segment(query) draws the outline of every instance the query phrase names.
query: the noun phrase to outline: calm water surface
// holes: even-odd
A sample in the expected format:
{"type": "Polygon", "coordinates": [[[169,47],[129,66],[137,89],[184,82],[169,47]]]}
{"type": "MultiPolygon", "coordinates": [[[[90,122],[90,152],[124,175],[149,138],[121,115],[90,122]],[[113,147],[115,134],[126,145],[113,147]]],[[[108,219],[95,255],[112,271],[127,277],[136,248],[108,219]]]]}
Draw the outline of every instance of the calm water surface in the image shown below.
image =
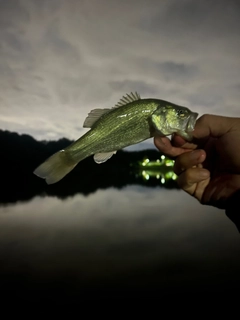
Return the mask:
{"type": "Polygon", "coordinates": [[[226,291],[239,287],[240,253],[240,238],[237,228],[226,216],[223,210],[200,205],[197,201],[179,190],[169,190],[161,188],[151,188],[140,186],[130,186],[120,190],[112,188],[101,190],[87,196],[79,194],[64,200],[53,197],[35,197],[31,201],[14,204],[0,205],[0,281],[1,287],[11,299],[36,300],[43,297],[51,301],[62,299],[76,302],[80,297],[94,298],[109,297],[161,297],[183,292],[206,293],[226,291]]]}

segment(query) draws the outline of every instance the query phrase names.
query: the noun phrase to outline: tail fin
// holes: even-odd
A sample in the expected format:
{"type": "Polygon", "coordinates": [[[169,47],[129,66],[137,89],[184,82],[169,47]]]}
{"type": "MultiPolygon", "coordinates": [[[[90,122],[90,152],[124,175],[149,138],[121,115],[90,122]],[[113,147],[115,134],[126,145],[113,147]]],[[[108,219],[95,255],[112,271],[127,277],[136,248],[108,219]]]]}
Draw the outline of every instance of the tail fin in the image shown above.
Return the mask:
{"type": "Polygon", "coordinates": [[[41,178],[46,179],[47,184],[52,184],[57,182],[63,178],[66,175],[76,166],[78,162],[74,162],[70,157],[68,153],[64,150],[61,150],[50,157],[43,163],[38,167],[35,169],[34,174],[41,178]]]}

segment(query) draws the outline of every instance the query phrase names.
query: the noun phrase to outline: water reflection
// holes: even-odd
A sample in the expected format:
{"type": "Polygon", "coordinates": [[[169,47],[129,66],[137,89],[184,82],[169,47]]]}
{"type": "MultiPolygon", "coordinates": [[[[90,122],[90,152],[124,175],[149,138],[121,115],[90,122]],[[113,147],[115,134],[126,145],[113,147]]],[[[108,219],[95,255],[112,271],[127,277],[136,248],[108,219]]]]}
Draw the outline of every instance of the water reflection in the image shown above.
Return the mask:
{"type": "Polygon", "coordinates": [[[173,172],[173,160],[160,156],[158,152],[153,150],[148,152],[152,159],[146,156],[147,153],[140,152],[132,153],[122,152],[112,160],[101,165],[96,165],[92,159],[87,159],[79,164],[73,171],[62,180],[56,184],[48,186],[45,181],[33,175],[31,167],[18,172],[18,175],[11,175],[11,170],[9,169],[9,174],[3,177],[4,188],[2,193],[0,193],[0,203],[12,203],[21,200],[29,200],[38,195],[58,196],[58,198],[65,199],[70,196],[73,196],[80,193],[86,195],[93,193],[100,189],[105,189],[113,187],[121,189],[129,185],[136,185],[145,186],[150,188],[155,187],[160,187],[170,189],[174,189],[178,188],[176,181],[176,176],[173,172]]]}
{"type": "Polygon", "coordinates": [[[138,169],[142,176],[144,180],[148,181],[151,178],[156,178],[163,185],[167,183],[172,183],[177,179],[177,175],[173,172],[174,162],[174,161],[170,159],[163,155],[162,154],[159,158],[154,161],[150,161],[147,157],[142,161],[138,163],[138,169]]]}
{"type": "Polygon", "coordinates": [[[202,206],[183,192],[175,189],[153,188],[138,185],[125,187],[121,190],[114,188],[99,190],[87,197],[79,194],[63,201],[54,197],[37,197],[26,203],[5,206],[0,208],[0,225],[1,287],[4,292],[11,292],[12,297],[31,299],[42,297],[58,301],[64,298],[74,302],[85,297],[93,298],[117,296],[126,297],[145,297],[163,296],[185,292],[210,292],[234,289],[238,285],[240,264],[239,249],[239,236],[233,224],[226,217],[223,211],[215,208],[202,206]]]}

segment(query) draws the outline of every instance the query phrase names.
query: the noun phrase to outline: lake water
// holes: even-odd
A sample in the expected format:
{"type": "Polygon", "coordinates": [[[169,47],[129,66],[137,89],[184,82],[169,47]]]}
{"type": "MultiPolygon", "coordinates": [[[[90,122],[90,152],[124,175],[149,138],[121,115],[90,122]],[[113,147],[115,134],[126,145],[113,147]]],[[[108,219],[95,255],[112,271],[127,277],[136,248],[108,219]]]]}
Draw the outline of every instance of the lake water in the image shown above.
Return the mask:
{"type": "Polygon", "coordinates": [[[79,301],[79,298],[107,298],[111,297],[132,298],[150,298],[168,296],[185,292],[204,293],[221,292],[239,287],[240,253],[240,235],[235,225],[225,214],[223,210],[201,205],[193,198],[178,189],[151,188],[138,185],[133,185],[119,189],[111,188],[98,190],[86,196],[78,194],[63,200],[56,197],[38,196],[27,202],[20,202],[13,204],[0,205],[0,279],[2,292],[8,297],[30,301],[44,298],[50,301],[79,301]]]}

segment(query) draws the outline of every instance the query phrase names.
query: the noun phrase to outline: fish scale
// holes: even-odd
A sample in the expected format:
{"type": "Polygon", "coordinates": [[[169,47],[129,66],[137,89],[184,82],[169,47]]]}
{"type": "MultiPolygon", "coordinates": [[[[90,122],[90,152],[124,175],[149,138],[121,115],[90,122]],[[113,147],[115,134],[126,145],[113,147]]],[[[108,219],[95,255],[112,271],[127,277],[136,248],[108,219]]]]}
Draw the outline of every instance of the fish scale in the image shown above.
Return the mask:
{"type": "Polygon", "coordinates": [[[61,150],[49,158],[34,171],[36,175],[46,180],[48,184],[54,183],[60,180],[67,174],[81,161],[87,157],[94,155],[95,162],[102,163],[108,160],[118,150],[130,145],[138,143],[156,135],[162,136],[177,133],[189,141],[191,138],[191,133],[194,129],[195,122],[198,114],[193,112],[185,107],[179,106],[170,102],[158,99],[141,99],[139,93],[130,93],[123,97],[115,107],[111,109],[95,109],[90,112],[84,123],[84,127],[89,127],[90,130],[64,150],[61,150]]]}

